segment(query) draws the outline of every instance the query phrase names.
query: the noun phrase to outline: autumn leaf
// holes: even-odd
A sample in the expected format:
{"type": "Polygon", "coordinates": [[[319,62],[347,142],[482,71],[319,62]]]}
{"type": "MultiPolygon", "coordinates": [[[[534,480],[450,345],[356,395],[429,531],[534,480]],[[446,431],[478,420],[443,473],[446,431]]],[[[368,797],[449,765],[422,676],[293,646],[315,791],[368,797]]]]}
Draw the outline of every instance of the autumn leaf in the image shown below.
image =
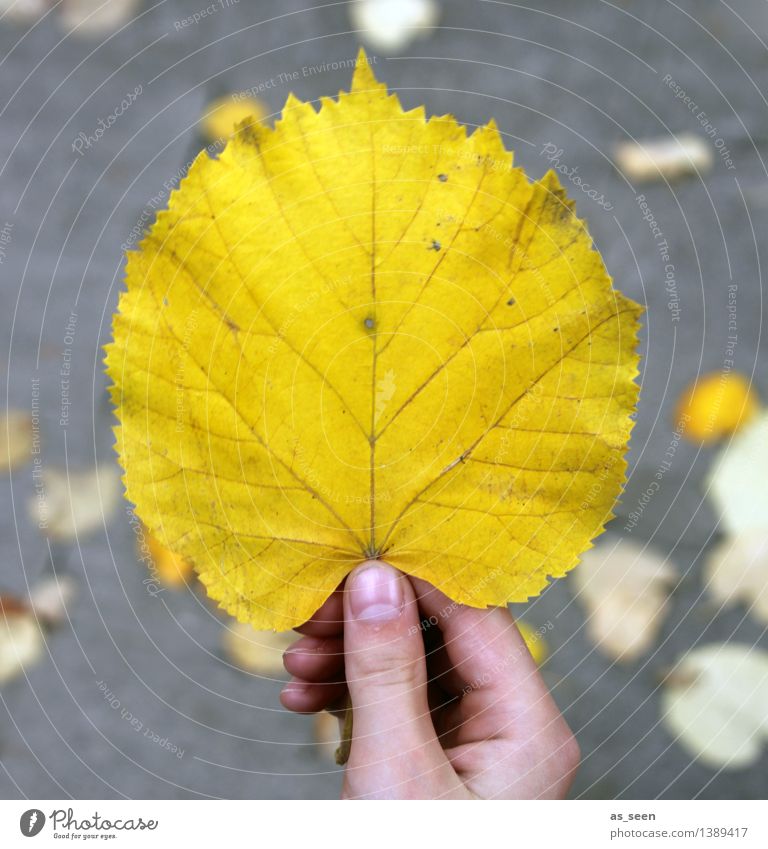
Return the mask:
{"type": "Polygon", "coordinates": [[[17,410],[9,410],[4,414],[0,415],[0,471],[6,471],[30,459],[32,446],[32,419],[27,413],[17,410]]]}
{"type": "Polygon", "coordinates": [[[705,442],[711,442],[737,430],[756,415],[759,409],[759,401],[746,378],[735,372],[716,373],[716,372],[697,379],[682,396],[678,405],[675,421],[685,423],[683,434],[690,439],[705,442]]]}
{"type": "Polygon", "coordinates": [[[192,573],[192,567],[189,561],[175,553],[165,546],[147,529],[142,529],[142,533],[139,537],[140,545],[145,547],[151,561],[151,569],[158,580],[166,586],[173,588],[179,588],[187,585],[192,573]]]}
{"type": "Polygon", "coordinates": [[[546,660],[549,654],[548,646],[543,636],[543,629],[538,629],[523,621],[517,620],[516,624],[534,661],[540,666],[546,660]]]}
{"type": "Polygon", "coordinates": [[[113,32],[128,24],[138,14],[143,0],[110,0],[106,2],[102,0],[62,0],[60,10],[60,17],[61,23],[66,30],[76,35],[84,37],[95,36],[113,32]]]}
{"type": "Polygon", "coordinates": [[[60,540],[72,540],[92,532],[103,526],[118,503],[119,495],[119,479],[115,469],[107,464],[93,469],[76,471],[54,468],[44,468],[39,476],[40,488],[29,500],[29,510],[41,530],[50,538],[60,540]]]}
{"type": "Polygon", "coordinates": [[[652,646],[668,609],[669,596],[678,579],[677,571],[666,557],[662,557],[646,545],[640,546],[626,539],[615,545],[602,544],[587,552],[579,569],[574,572],[573,578],[579,600],[589,613],[586,624],[587,633],[599,648],[612,657],[623,662],[634,661],[652,646]]]}
{"type": "Polygon", "coordinates": [[[408,47],[411,42],[429,35],[436,24],[440,13],[440,8],[436,0],[357,0],[348,6],[352,26],[358,31],[365,43],[385,53],[394,54],[408,47]]]}
{"type": "Polygon", "coordinates": [[[236,126],[245,121],[252,123],[262,120],[267,114],[266,108],[260,101],[253,97],[240,97],[235,93],[217,99],[207,105],[200,122],[200,128],[202,133],[207,140],[212,142],[222,139],[226,139],[235,134],[236,126]]]}
{"type": "Polygon", "coordinates": [[[636,330],[640,307],[613,289],[601,259],[553,171],[534,183],[513,162],[493,122],[470,133],[451,116],[426,118],[422,107],[405,111],[374,75],[361,51],[351,91],[314,107],[290,96],[275,128],[245,123],[216,159],[202,153],[127,265],[127,291],[121,297],[106,362],[118,415],[117,446],[128,497],[147,526],[166,545],[192,562],[211,596],[236,617],[259,628],[289,629],[310,617],[355,565],[367,557],[382,557],[406,573],[428,580],[458,602],[479,607],[529,599],[571,568],[609,518],[622,484],[637,389],[636,330]]]}
{"type": "Polygon", "coordinates": [[[43,635],[33,610],[22,601],[11,596],[0,595],[0,687],[32,666],[42,657],[45,643],[43,635]]]}
{"type": "Polygon", "coordinates": [[[713,769],[742,769],[758,760],[768,739],[768,653],[752,646],[732,643],[706,645],[693,650],[683,657],[665,680],[662,698],[663,721],[678,741],[695,758],[713,769]]]}
{"type": "Polygon", "coordinates": [[[728,444],[724,446],[715,458],[706,481],[706,492],[720,516],[722,529],[730,535],[739,535],[743,533],[768,529],[768,494],[765,483],[768,478],[768,412],[762,412],[735,434],[728,444]]]}
{"type": "Polygon", "coordinates": [[[228,658],[242,669],[259,675],[280,677],[284,676],[283,655],[297,636],[292,633],[276,633],[272,631],[258,631],[243,623],[236,623],[227,627],[223,635],[223,647],[228,658]]]}
{"type": "Polygon", "coordinates": [[[642,182],[656,180],[674,180],[683,176],[694,174],[702,175],[712,169],[714,161],[714,151],[710,144],[698,135],[683,133],[677,136],[647,139],[640,141],[625,141],[616,146],[615,156],[618,166],[630,179],[642,182]]]}

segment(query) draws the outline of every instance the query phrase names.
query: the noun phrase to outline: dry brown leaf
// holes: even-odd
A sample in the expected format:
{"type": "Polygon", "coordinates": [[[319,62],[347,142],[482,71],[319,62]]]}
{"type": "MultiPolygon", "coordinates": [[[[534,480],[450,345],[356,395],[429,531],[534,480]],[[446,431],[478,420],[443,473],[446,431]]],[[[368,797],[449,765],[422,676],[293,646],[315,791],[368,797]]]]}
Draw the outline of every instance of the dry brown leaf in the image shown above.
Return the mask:
{"type": "Polygon", "coordinates": [[[768,489],[765,484],[768,479],[768,413],[761,413],[758,417],[744,426],[723,448],[713,461],[707,481],[706,491],[720,515],[722,528],[731,536],[750,530],[760,531],[768,527],[768,489]]]}
{"type": "Polygon", "coordinates": [[[61,624],[67,617],[67,606],[74,600],[76,584],[70,576],[50,576],[45,578],[30,590],[29,604],[32,612],[44,625],[55,626],[61,624]]]}
{"type": "Polygon", "coordinates": [[[234,663],[246,671],[261,675],[269,676],[282,675],[284,671],[283,662],[283,653],[297,637],[293,632],[259,631],[244,623],[231,623],[225,630],[223,636],[223,647],[228,658],[234,663]]]}
{"type": "Polygon", "coordinates": [[[621,661],[630,662],[647,651],[656,637],[666,611],[669,593],[677,579],[677,573],[668,561],[647,548],[622,539],[618,544],[601,544],[585,553],[580,568],[575,570],[573,580],[580,600],[590,614],[586,624],[589,636],[604,652],[621,661]]]}
{"type": "Polygon", "coordinates": [[[41,530],[52,539],[71,540],[95,530],[105,523],[116,506],[120,496],[120,479],[117,470],[113,466],[103,465],[94,469],[83,472],[69,472],[57,469],[44,469],[42,473],[43,488],[40,497],[36,495],[30,502],[30,509],[41,530]]]}
{"type": "Polygon", "coordinates": [[[5,20],[10,20],[16,22],[33,22],[40,18],[50,8],[50,4],[49,0],[0,0],[0,15],[5,20]]]}
{"type": "Polygon", "coordinates": [[[9,410],[6,414],[0,417],[0,470],[8,470],[30,459],[32,443],[32,424],[30,414],[17,410],[9,410]]]}
{"type": "Polygon", "coordinates": [[[722,541],[711,553],[707,561],[704,574],[707,589],[714,598],[724,605],[732,605],[742,602],[759,621],[768,625],[768,528],[748,530],[722,541]]]}
{"type": "Polygon", "coordinates": [[[694,649],[682,659],[666,679],[662,697],[663,720],[677,741],[694,757],[711,768],[733,770],[748,767],[758,760],[768,739],[768,653],[749,645],[733,644],[712,644],[694,649]]]}
{"type": "Polygon", "coordinates": [[[711,146],[697,135],[684,133],[677,136],[666,138],[642,140],[638,142],[630,141],[623,142],[616,146],[615,157],[619,168],[632,180],[645,181],[677,178],[692,173],[702,173],[710,170],[714,161],[714,156],[711,146]]]}
{"type": "Polygon", "coordinates": [[[76,35],[91,36],[112,32],[118,29],[124,24],[135,16],[142,4],[143,0],[63,0],[60,9],[60,20],[64,28],[76,35]]]}
{"type": "Polygon", "coordinates": [[[322,711],[315,716],[314,721],[314,734],[316,745],[320,754],[331,763],[336,764],[336,752],[339,746],[341,733],[339,719],[327,711],[322,711]]]}
{"type": "Polygon", "coordinates": [[[39,660],[42,655],[44,646],[43,636],[33,613],[16,600],[3,596],[0,600],[0,686],[4,685],[39,660]]]}
{"type": "Polygon", "coordinates": [[[414,40],[425,37],[436,24],[439,16],[439,7],[434,0],[359,0],[349,5],[351,22],[366,42],[376,49],[386,53],[396,53],[408,46],[414,40]]]}

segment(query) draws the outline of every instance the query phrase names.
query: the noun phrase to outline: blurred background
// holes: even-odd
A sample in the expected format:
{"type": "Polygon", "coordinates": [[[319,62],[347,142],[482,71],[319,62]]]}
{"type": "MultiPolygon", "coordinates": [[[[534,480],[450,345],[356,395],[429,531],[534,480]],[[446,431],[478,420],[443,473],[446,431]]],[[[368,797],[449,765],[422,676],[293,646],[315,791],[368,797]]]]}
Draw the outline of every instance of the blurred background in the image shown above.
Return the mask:
{"type": "Polygon", "coordinates": [[[334,722],[290,715],[279,707],[283,638],[236,629],[203,597],[187,567],[149,538],[122,498],[101,360],[122,280],[124,252],[136,243],[200,149],[218,150],[244,113],[273,121],[290,91],[310,101],[348,87],[358,47],[365,45],[376,73],[410,108],[424,102],[430,114],[452,113],[472,128],[494,116],[519,165],[535,178],[556,167],[619,289],[648,307],[642,338],[641,400],[629,456],[629,480],[615,519],[581,568],[517,611],[548,683],[582,745],[584,760],[571,795],[581,798],[764,798],[768,793],[768,663],[768,432],[761,402],[768,398],[762,285],[768,218],[768,3],[763,0],[566,0],[362,0],[356,3],[296,0],[77,0],[0,0],[0,358],[4,402],[0,417],[0,797],[111,798],[335,798],[341,779],[332,759],[334,722]]]}

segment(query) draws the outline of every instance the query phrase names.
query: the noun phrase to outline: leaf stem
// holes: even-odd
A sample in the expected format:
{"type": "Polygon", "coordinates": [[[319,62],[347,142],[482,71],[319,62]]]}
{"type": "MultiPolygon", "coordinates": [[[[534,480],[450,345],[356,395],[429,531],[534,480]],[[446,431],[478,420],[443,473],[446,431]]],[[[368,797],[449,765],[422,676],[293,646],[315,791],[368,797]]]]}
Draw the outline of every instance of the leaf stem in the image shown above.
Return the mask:
{"type": "Polygon", "coordinates": [[[353,714],[351,698],[347,695],[344,711],[344,716],[340,743],[335,753],[335,759],[337,764],[342,766],[347,763],[350,753],[352,740],[353,726],[353,714]]]}

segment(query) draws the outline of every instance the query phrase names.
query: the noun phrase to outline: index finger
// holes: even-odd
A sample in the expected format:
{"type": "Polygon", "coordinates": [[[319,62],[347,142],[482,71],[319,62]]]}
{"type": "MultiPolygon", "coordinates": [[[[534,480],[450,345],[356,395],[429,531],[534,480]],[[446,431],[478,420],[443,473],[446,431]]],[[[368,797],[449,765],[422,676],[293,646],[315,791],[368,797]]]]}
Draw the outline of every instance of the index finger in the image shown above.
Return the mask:
{"type": "Polygon", "coordinates": [[[509,611],[504,608],[472,608],[455,602],[424,580],[411,578],[418,600],[428,625],[434,623],[440,628],[448,658],[465,684],[464,695],[473,695],[474,708],[481,711],[489,707],[499,708],[503,702],[504,710],[519,716],[528,712],[533,707],[557,710],[546,685],[509,611]]]}
{"type": "Polygon", "coordinates": [[[307,636],[322,637],[331,637],[340,636],[343,632],[343,626],[344,620],[342,594],[341,587],[332,594],[309,620],[296,628],[297,632],[307,636]]]}

